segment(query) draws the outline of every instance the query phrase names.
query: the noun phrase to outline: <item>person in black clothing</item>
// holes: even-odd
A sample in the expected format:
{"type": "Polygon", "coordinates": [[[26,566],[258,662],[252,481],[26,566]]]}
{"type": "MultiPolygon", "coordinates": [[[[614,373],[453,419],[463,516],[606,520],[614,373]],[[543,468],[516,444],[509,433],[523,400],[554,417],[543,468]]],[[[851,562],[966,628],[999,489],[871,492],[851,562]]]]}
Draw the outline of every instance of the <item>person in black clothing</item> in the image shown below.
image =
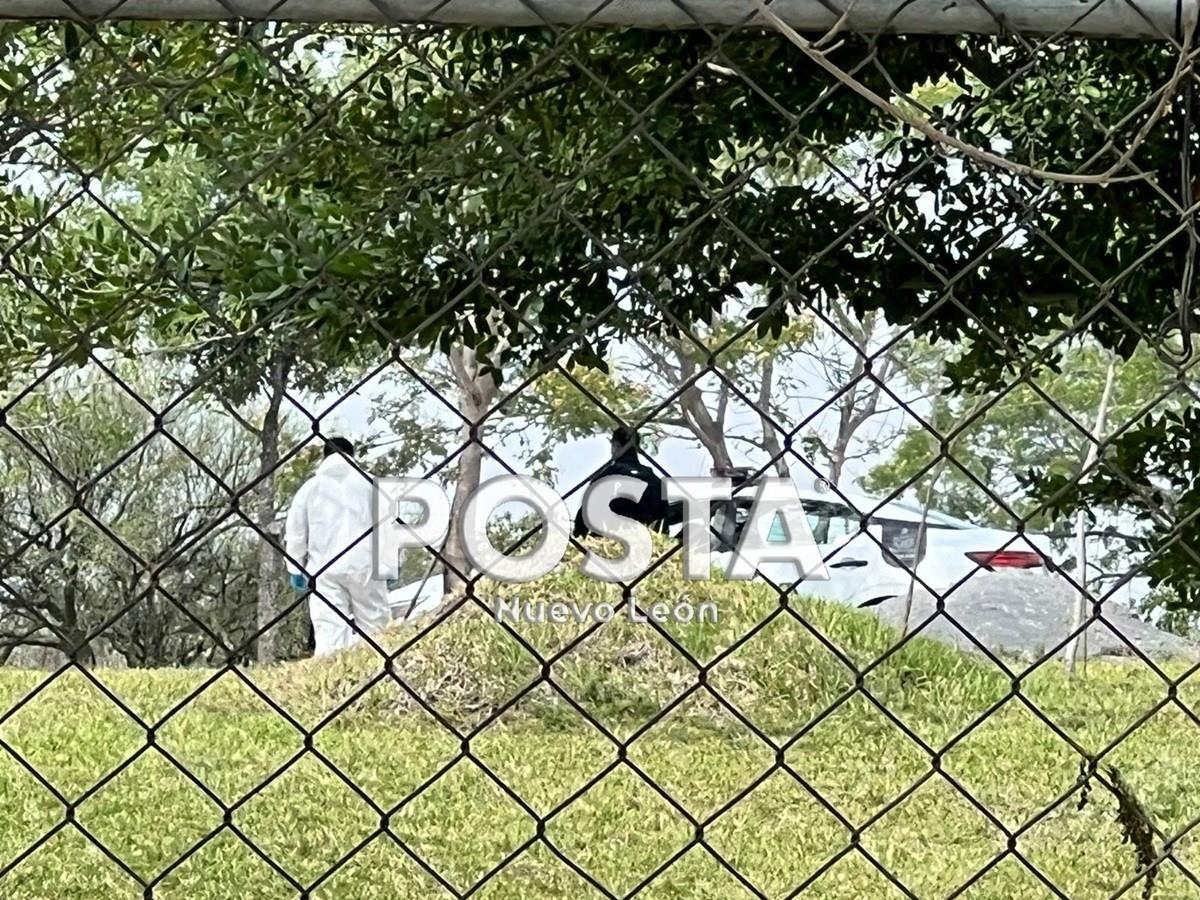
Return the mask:
{"type": "MultiPolygon", "coordinates": [[[[593,483],[608,476],[621,475],[634,478],[648,485],[638,501],[622,497],[614,498],[609,505],[610,510],[620,515],[651,527],[660,528],[666,513],[667,506],[663,493],[661,480],[652,468],[642,463],[639,458],[639,438],[636,432],[622,427],[615,430],[612,435],[612,459],[589,483],[593,483]]],[[[575,519],[574,536],[581,537],[592,534],[583,519],[583,509],[582,505],[575,519]]]]}

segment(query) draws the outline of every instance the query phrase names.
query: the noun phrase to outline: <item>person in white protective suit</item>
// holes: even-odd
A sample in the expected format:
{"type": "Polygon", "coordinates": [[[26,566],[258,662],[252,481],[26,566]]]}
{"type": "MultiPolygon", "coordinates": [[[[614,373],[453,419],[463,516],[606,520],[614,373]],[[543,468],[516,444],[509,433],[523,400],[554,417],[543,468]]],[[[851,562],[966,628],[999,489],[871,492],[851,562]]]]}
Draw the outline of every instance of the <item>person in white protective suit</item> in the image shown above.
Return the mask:
{"type": "Polygon", "coordinates": [[[386,513],[376,501],[374,480],[351,461],[356,449],[345,437],[327,438],[324,458],[314,475],[302,485],[294,497],[287,516],[285,545],[292,588],[303,592],[313,588],[307,600],[314,633],[314,656],[324,656],[358,643],[364,635],[376,635],[390,623],[387,581],[396,577],[396,560],[385,553],[377,560],[378,539],[386,513]]]}

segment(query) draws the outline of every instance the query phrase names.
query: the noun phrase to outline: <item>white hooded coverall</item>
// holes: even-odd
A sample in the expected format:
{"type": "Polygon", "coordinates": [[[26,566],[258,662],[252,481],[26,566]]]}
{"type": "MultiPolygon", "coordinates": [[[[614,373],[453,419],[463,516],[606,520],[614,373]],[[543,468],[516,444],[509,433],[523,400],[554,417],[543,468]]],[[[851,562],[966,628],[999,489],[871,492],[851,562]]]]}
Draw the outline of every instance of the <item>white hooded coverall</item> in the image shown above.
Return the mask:
{"type": "Polygon", "coordinates": [[[386,578],[395,577],[396,560],[384,554],[377,570],[374,559],[379,531],[376,520],[377,507],[382,521],[387,519],[382,499],[375,503],[373,481],[339,452],[324,459],[313,476],[297,492],[288,513],[285,539],[289,573],[315,575],[315,591],[309,595],[309,609],[314,632],[316,656],[328,655],[359,642],[363,634],[376,635],[386,627],[391,617],[387,599],[386,578]]]}

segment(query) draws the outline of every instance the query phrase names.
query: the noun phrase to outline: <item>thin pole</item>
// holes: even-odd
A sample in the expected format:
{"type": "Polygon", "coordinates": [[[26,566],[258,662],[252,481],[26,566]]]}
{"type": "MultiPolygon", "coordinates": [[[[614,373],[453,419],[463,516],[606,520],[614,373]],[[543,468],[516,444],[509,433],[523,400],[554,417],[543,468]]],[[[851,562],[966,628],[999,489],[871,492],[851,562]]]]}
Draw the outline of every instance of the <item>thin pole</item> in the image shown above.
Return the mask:
{"type": "MultiPolygon", "coordinates": [[[[1074,676],[1080,640],[1078,632],[1085,616],[1087,600],[1087,575],[1085,513],[1081,508],[1076,514],[1076,582],[1079,586],[1071,628],[1073,634],[1064,651],[1064,659],[1067,675],[1074,676]]],[[[1105,428],[1115,377],[1115,358],[1111,358],[1107,370],[1105,385],[1097,412],[1095,424],[1091,434],[1080,475],[1081,478],[1098,458],[1099,450],[1098,441],[1105,428]]],[[[1086,642],[1084,652],[1086,664],[1086,642]]]]}
{"type": "Polygon", "coordinates": [[[922,559],[922,547],[925,541],[928,513],[933,501],[935,488],[945,466],[945,458],[937,464],[930,482],[926,487],[922,505],[922,513],[917,532],[913,566],[904,605],[901,632],[902,636],[907,635],[909,631],[914,595],[917,577],[916,570],[922,559]]]}

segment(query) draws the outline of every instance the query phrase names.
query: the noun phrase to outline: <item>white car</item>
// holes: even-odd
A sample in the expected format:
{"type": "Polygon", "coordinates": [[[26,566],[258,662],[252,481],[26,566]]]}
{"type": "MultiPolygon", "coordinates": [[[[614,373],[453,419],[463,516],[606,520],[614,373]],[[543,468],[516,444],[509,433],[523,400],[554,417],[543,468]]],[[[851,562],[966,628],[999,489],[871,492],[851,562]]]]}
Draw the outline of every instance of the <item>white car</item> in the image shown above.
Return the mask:
{"type": "MultiPolygon", "coordinates": [[[[863,494],[799,491],[814,540],[828,570],[829,580],[805,579],[795,592],[855,606],[867,606],[906,594],[916,575],[915,587],[943,593],[969,577],[973,585],[995,571],[1028,573],[1029,577],[1057,579],[1049,538],[1042,535],[979,526],[931,509],[924,516],[924,538],[919,553],[916,542],[922,529],[922,509],[900,501],[885,502],[863,494]]],[[[726,565],[753,499],[746,490],[714,512],[713,526],[721,552],[714,555],[714,561],[726,565]],[[733,506],[735,522],[729,523],[729,506],[733,506]]],[[[801,575],[796,566],[785,563],[765,563],[758,571],[781,589],[791,586],[801,575]]]]}
{"type": "MultiPolygon", "coordinates": [[[[934,510],[926,513],[921,553],[915,553],[923,510],[900,501],[884,502],[863,494],[803,491],[798,491],[811,529],[829,575],[829,580],[806,579],[794,592],[855,606],[869,606],[907,593],[916,573],[915,587],[943,593],[969,577],[972,585],[980,584],[993,572],[1021,572],[1029,577],[1062,581],[1055,573],[1050,542],[1044,535],[981,527],[934,510]],[[865,534],[860,527],[865,516],[867,523],[865,534]]],[[[712,504],[712,564],[724,569],[730,560],[753,501],[753,490],[742,489],[732,501],[712,504]]],[[[443,576],[436,572],[427,579],[404,585],[388,595],[394,618],[411,620],[438,608],[443,594],[443,576]]],[[[766,563],[759,570],[763,577],[783,589],[800,579],[800,572],[790,563],[766,563]]],[[[678,522],[678,506],[667,520],[678,522]]]]}
{"type": "Polygon", "coordinates": [[[437,609],[441,603],[444,593],[444,580],[442,572],[434,572],[427,578],[406,584],[389,592],[388,599],[393,621],[419,618],[437,609]]]}

